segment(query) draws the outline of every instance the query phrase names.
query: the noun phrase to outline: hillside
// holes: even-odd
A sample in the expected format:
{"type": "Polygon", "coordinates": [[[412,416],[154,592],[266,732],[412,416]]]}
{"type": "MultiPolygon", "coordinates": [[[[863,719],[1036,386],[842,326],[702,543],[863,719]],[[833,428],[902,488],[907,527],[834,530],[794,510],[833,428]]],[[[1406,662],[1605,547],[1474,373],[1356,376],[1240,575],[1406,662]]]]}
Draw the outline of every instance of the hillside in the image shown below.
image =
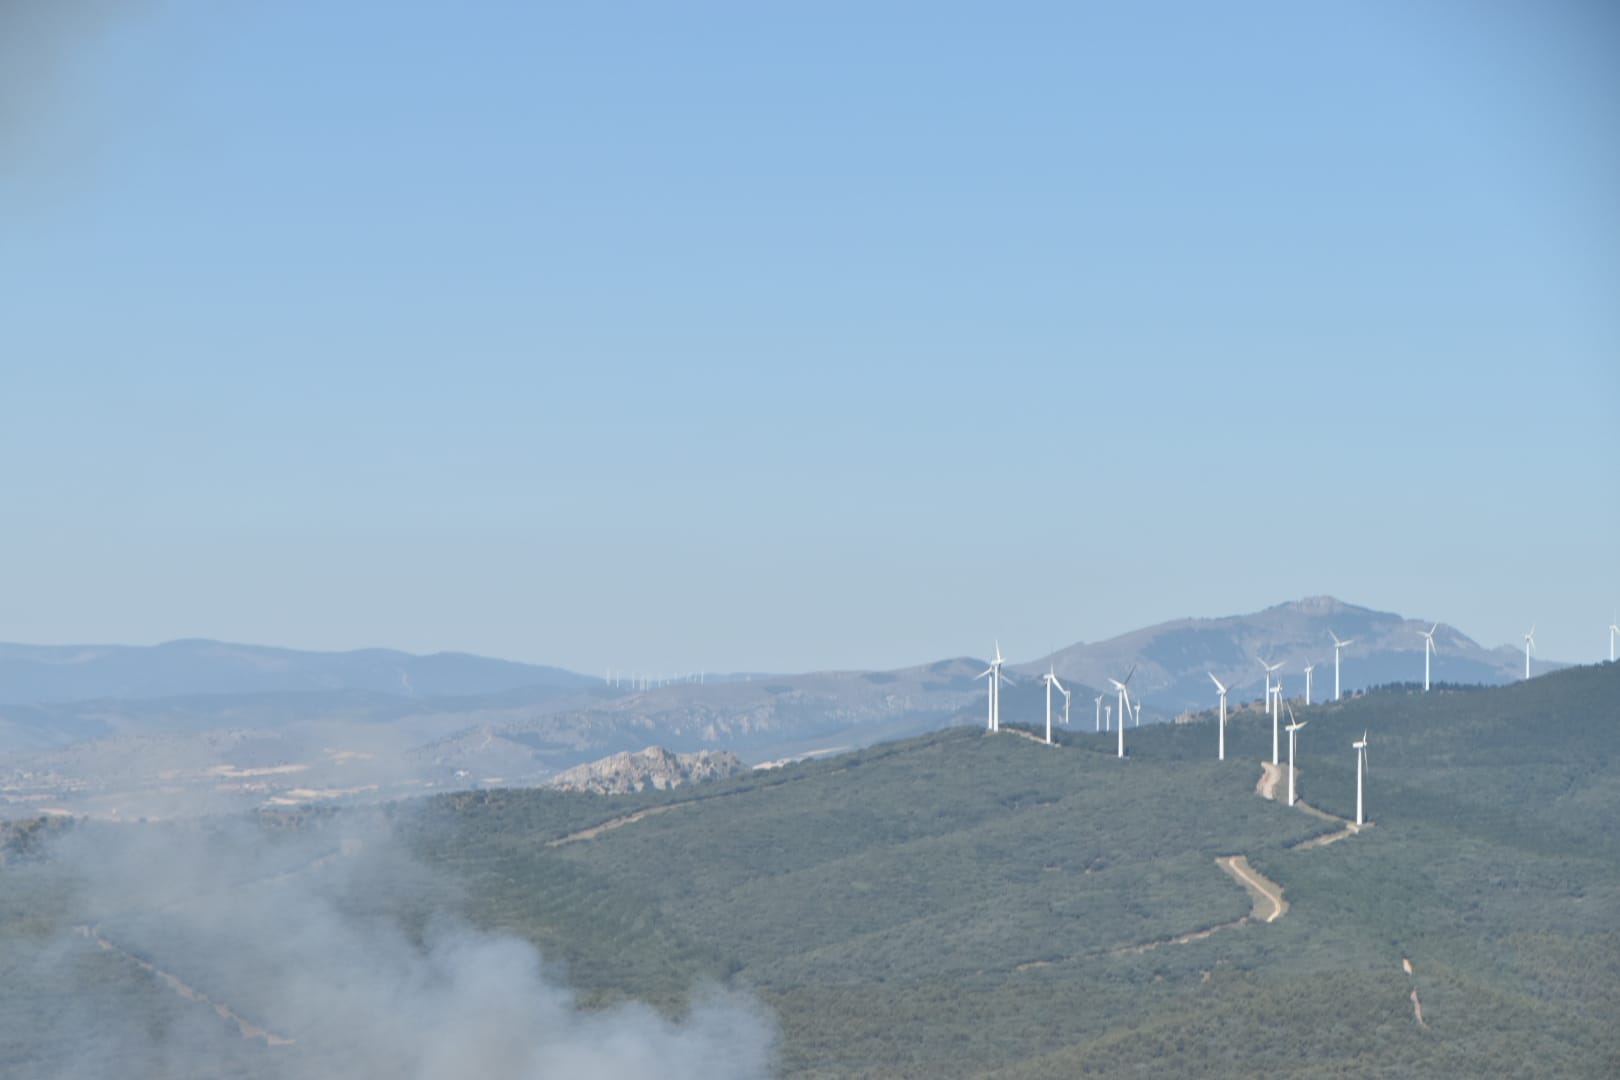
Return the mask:
{"type": "MultiPolygon", "coordinates": [[[[386,917],[431,948],[443,911],[538,945],[593,1010],[639,998],[681,1017],[706,980],[753,997],[779,1024],[781,1077],[1173,1075],[1612,1076],[1620,1062],[1620,850],[1617,846],[1620,666],[1601,664],[1500,688],[1420,694],[1400,687],[1302,713],[1300,789],[1316,813],[1255,795],[1272,732],[1254,715],[1232,721],[1226,762],[1216,762],[1211,724],[1162,725],[1130,732],[1128,759],[1115,759],[1111,737],[1069,732],[1058,749],[969,727],[674,791],[612,797],[540,791],[474,791],[376,811],[264,821],[258,869],[221,870],[254,844],[221,841],[210,881],[240,881],[209,903],[236,918],[198,918],[181,884],[82,891],[46,861],[8,867],[0,887],[0,1015],[11,1015],[21,992],[40,1015],[96,978],[98,1007],[129,1024],[180,1023],[185,1003],[133,992],[141,978],[106,947],[65,942],[50,928],[81,922],[296,1044],[256,1049],[233,1036],[216,1047],[236,1075],[336,1073],[347,1048],[287,990],[320,972],[287,973],[284,941],[255,935],[259,908],[292,908],[309,892],[362,928],[386,917]],[[1353,738],[1370,731],[1369,827],[1355,834],[1327,815],[1354,811],[1353,738]],[[51,978],[28,983],[30,941],[52,942],[51,978]]],[[[68,1052],[44,1033],[0,1031],[1,1063],[68,1052]]]]}

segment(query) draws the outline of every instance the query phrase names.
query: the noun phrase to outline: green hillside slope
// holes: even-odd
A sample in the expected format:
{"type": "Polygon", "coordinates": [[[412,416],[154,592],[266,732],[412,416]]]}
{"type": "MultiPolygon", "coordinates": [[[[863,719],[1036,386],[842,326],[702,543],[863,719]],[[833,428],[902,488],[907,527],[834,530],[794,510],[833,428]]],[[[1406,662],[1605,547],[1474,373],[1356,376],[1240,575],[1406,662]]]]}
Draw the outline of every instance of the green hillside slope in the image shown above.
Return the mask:
{"type": "MultiPolygon", "coordinates": [[[[1620,666],[1602,664],[1499,689],[1416,693],[1399,688],[1301,712],[1300,793],[1318,812],[1259,797],[1255,788],[1271,746],[1270,722],[1248,713],[1229,726],[1227,762],[1216,762],[1210,723],[1132,729],[1126,761],[1113,757],[1113,736],[1071,733],[1054,749],[1015,733],[966,728],[691,789],[621,798],[529,791],[474,793],[391,807],[386,816],[415,859],[341,857],[306,870],[346,908],[429,936],[436,911],[458,910],[477,927],[506,930],[537,944],[593,1009],[634,997],[679,1015],[694,988],[717,983],[749,991],[776,1016],[781,1033],[778,1074],[786,1077],[1161,1076],[1603,1076],[1620,1074],[1620,775],[1620,666]],[[1333,815],[1354,814],[1354,737],[1370,732],[1369,827],[1351,835],[1333,815]],[[1277,917],[1218,861],[1234,855],[1282,890],[1288,910],[1277,917]]],[[[278,995],[273,944],[254,963],[222,962],[218,942],[184,920],[184,906],[131,903],[94,913],[97,923],[277,1031],[309,1022],[278,995]]],[[[90,918],[43,863],[0,879],[0,945],[43,937],[45,924],[90,918]],[[19,891],[35,896],[55,897],[43,914],[19,891]]],[[[26,1075],[27,1038],[0,1039],[0,1075],[26,1075]]],[[[340,1062],[342,1045],[310,1036],[295,1051],[340,1062]]],[[[341,825],[325,818],[286,831],[318,836],[341,825]]],[[[126,967],[107,977],[104,994],[133,980],[126,967]]],[[[0,991],[0,1010],[19,1008],[16,987],[0,991]]]]}

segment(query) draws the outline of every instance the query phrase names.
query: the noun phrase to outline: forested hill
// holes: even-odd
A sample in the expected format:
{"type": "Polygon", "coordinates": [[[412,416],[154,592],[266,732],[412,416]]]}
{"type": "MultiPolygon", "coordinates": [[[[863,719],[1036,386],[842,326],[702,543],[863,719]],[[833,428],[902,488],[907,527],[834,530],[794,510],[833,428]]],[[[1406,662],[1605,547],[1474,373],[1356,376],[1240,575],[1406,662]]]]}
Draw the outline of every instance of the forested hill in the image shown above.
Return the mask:
{"type": "MultiPolygon", "coordinates": [[[[1614,1076],[1620,1065],[1620,863],[1611,834],[1620,804],[1615,745],[1620,667],[1602,664],[1499,689],[1427,693],[1400,687],[1300,713],[1300,808],[1255,793],[1271,748],[1271,724],[1247,713],[1228,728],[1228,760],[1217,763],[1212,722],[1131,730],[1127,759],[1115,758],[1113,736],[1070,734],[1050,748],[1019,732],[966,728],[676,791],[616,797],[537,791],[468,792],[392,807],[387,816],[415,859],[325,857],[301,872],[359,912],[383,906],[406,925],[425,926],[444,911],[531,940],[565,969],[591,1008],[636,997],[679,1015],[697,987],[718,983],[758,1000],[780,1024],[780,1077],[1365,1076],[1614,1076]],[[1354,738],[1370,738],[1366,828],[1353,831],[1354,738]]],[[[240,929],[188,925],[175,905],[101,920],[102,931],[291,1038],[312,1021],[280,997],[276,981],[243,974],[273,968],[274,943],[243,943],[240,929]]],[[[78,922],[68,884],[51,884],[49,862],[0,876],[6,910],[19,911],[19,889],[55,890],[50,918],[78,922]]],[[[49,983],[62,994],[112,961],[87,944],[49,983]]],[[[17,956],[18,935],[40,934],[38,916],[5,925],[0,957],[17,956]]],[[[342,1053],[308,1031],[286,1055],[342,1053]]],[[[7,978],[0,985],[49,1010],[49,995],[7,978]]]]}

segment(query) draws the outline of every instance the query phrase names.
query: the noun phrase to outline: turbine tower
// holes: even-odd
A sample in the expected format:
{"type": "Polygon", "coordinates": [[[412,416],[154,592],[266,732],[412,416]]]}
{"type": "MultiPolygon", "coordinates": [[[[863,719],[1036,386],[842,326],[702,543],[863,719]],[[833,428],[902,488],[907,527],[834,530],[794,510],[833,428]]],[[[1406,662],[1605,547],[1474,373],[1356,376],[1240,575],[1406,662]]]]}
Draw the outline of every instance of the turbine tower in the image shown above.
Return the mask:
{"type": "Polygon", "coordinates": [[[1271,680],[1271,673],[1279,669],[1283,665],[1280,661],[1274,664],[1268,663],[1264,660],[1256,658],[1266,671],[1266,708],[1270,710],[1273,718],[1273,753],[1272,764],[1278,764],[1280,756],[1279,751],[1279,724],[1278,713],[1273,695],[1273,686],[1271,680]]]}
{"type": "Polygon", "coordinates": [[[1134,673],[1134,664],[1123,681],[1110,677],[1108,681],[1116,688],[1118,703],[1118,711],[1121,721],[1118,731],[1118,743],[1117,756],[1122,759],[1125,755],[1125,739],[1124,735],[1130,702],[1127,686],[1134,673]]]}
{"type": "Polygon", "coordinates": [[[1012,683],[1000,670],[1005,662],[999,648],[999,640],[996,644],[995,658],[989,667],[977,677],[982,678],[989,677],[988,698],[988,710],[987,731],[992,732],[999,732],[999,700],[1000,684],[1003,682],[1012,683]]]}
{"type": "Polygon", "coordinates": [[[1224,740],[1227,712],[1227,688],[1212,673],[1208,673],[1219,693],[1219,727],[1218,760],[1224,761],[1224,740]]]}
{"type": "Polygon", "coordinates": [[[1279,746],[1282,688],[1280,682],[1272,687],[1271,698],[1269,704],[1273,721],[1273,765],[1279,764],[1279,746]]]}
{"type": "Polygon", "coordinates": [[[1334,701],[1340,700],[1340,654],[1342,649],[1353,643],[1354,639],[1346,639],[1341,641],[1331,629],[1330,634],[1334,644],[1335,672],[1335,686],[1334,701]]]}
{"type": "Polygon", "coordinates": [[[1096,709],[1095,731],[1100,733],[1103,729],[1102,711],[1105,694],[1098,694],[1095,699],[1096,709]]]}
{"type": "Polygon", "coordinates": [[[1530,631],[1524,636],[1525,646],[1525,679],[1530,679],[1530,664],[1531,654],[1534,647],[1534,624],[1530,631]]]}
{"type": "Polygon", "coordinates": [[[1295,756],[1298,731],[1302,729],[1308,722],[1298,722],[1289,706],[1288,711],[1290,722],[1286,729],[1289,736],[1289,763],[1288,806],[1294,806],[1296,802],[1295,779],[1295,756]]]}
{"type": "Polygon", "coordinates": [[[1312,704],[1312,673],[1315,666],[1314,662],[1304,665],[1304,671],[1306,683],[1305,688],[1305,705],[1308,706],[1312,704]]]}
{"type": "Polygon", "coordinates": [[[1357,751],[1357,783],[1356,806],[1356,823],[1358,827],[1364,824],[1363,805],[1363,780],[1367,764],[1367,756],[1368,734],[1364,731],[1363,739],[1352,744],[1353,748],[1357,751]]]}
{"type": "Polygon", "coordinates": [[[1424,691],[1428,692],[1430,688],[1430,666],[1431,658],[1435,650],[1433,636],[1438,627],[1438,622],[1432,626],[1430,631],[1420,631],[1425,640],[1425,668],[1424,691]]]}
{"type": "Polygon", "coordinates": [[[1609,640],[1610,662],[1614,662],[1616,658],[1615,645],[1616,635],[1620,633],[1620,619],[1610,623],[1608,628],[1609,634],[1609,640]]]}
{"type": "Polygon", "coordinates": [[[1104,705],[1104,732],[1112,729],[1111,721],[1113,710],[1113,705],[1104,705]]]}
{"type": "Polygon", "coordinates": [[[1052,745],[1052,692],[1054,685],[1064,696],[1064,724],[1068,725],[1070,691],[1064,687],[1055,675],[1055,671],[1049,667],[1049,672],[1042,677],[1046,688],[1046,745],[1052,745]]]}

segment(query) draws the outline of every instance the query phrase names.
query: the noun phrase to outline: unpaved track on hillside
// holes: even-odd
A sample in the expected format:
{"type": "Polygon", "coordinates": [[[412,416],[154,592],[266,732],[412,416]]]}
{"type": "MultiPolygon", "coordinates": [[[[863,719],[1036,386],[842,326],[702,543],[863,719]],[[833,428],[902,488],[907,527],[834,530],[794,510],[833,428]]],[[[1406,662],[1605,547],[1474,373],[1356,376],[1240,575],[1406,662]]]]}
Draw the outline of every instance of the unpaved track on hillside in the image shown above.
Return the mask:
{"type": "Polygon", "coordinates": [[[1289,905],[1283,897],[1283,888],[1254,870],[1244,855],[1225,856],[1216,860],[1223,870],[1241,882],[1250,893],[1253,902],[1253,906],[1249,917],[1270,923],[1287,913],[1289,905]]]}
{"type": "Polygon", "coordinates": [[[96,926],[82,925],[76,928],[80,935],[93,942],[100,948],[124,957],[166,985],[175,993],[187,1001],[207,1006],[222,1019],[234,1026],[242,1039],[261,1041],[267,1046],[293,1045],[294,1040],[251,1023],[225,1004],[214,1001],[173,974],[137,956],[106,938],[96,926]]]}
{"type": "Polygon", "coordinates": [[[1164,945],[1183,944],[1207,938],[1221,931],[1241,927],[1253,921],[1273,922],[1287,912],[1288,906],[1282,895],[1282,887],[1255,871],[1247,862],[1246,856],[1221,856],[1215,860],[1218,866],[1242,885],[1251,897],[1251,913],[1236,920],[1169,938],[1115,948],[1110,952],[1115,955],[1146,952],[1164,945]]]}
{"type": "Polygon", "coordinates": [[[1266,761],[1261,761],[1262,773],[1256,787],[1256,793],[1263,798],[1270,800],[1275,800],[1277,787],[1284,777],[1283,767],[1266,761]]]}
{"type": "MultiPolygon", "coordinates": [[[[557,847],[580,841],[590,840],[608,831],[643,820],[651,816],[713,800],[733,797],[750,789],[710,795],[703,795],[680,801],[651,807],[607,820],[600,823],[545,842],[545,847],[557,847]]],[[[761,788],[796,782],[799,778],[775,780],[760,784],[761,788]]],[[[867,760],[876,761],[900,751],[891,751],[886,754],[875,755],[867,760]]],[[[848,771],[851,766],[844,766],[823,775],[831,775],[848,771]]]]}
{"type": "MultiPolygon", "coordinates": [[[[1312,838],[1293,846],[1295,850],[1328,845],[1356,834],[1363,828],[1370,827],[1371,822],[1361,826],[1308,804],[1296,795],[1294,808],[1327,821],[1335,822],[1343,827],[1339,831],[1312,838]]],[[[1288,767],[1261,760],[1262,772],[1255,789],[1257,795],[1268,800],[1275,800],[1278,786],[1286,780],[1288,767]]]]}
{"type": "Polygon", "coordinates": [[[707,799],[692,799],[648,808],[615,818],[561,837],[547,841],[545,847],[557,847],[579,841],[590,840],[605,832],[640,821],[648,817],[688,806],[707,799]]]}
{"type": "Polygon", "coordinates": [[[1329,813],[1296,798],[1296,808],[1327,821],[1334,822],[1342,826],[1339,831],[1315,837],[1295,845],[1295,850],[1324,846],[1358,834],[1362,829],[1372,827],[1370,822],[1360,826],[1348,820],[1329,813]]]}

